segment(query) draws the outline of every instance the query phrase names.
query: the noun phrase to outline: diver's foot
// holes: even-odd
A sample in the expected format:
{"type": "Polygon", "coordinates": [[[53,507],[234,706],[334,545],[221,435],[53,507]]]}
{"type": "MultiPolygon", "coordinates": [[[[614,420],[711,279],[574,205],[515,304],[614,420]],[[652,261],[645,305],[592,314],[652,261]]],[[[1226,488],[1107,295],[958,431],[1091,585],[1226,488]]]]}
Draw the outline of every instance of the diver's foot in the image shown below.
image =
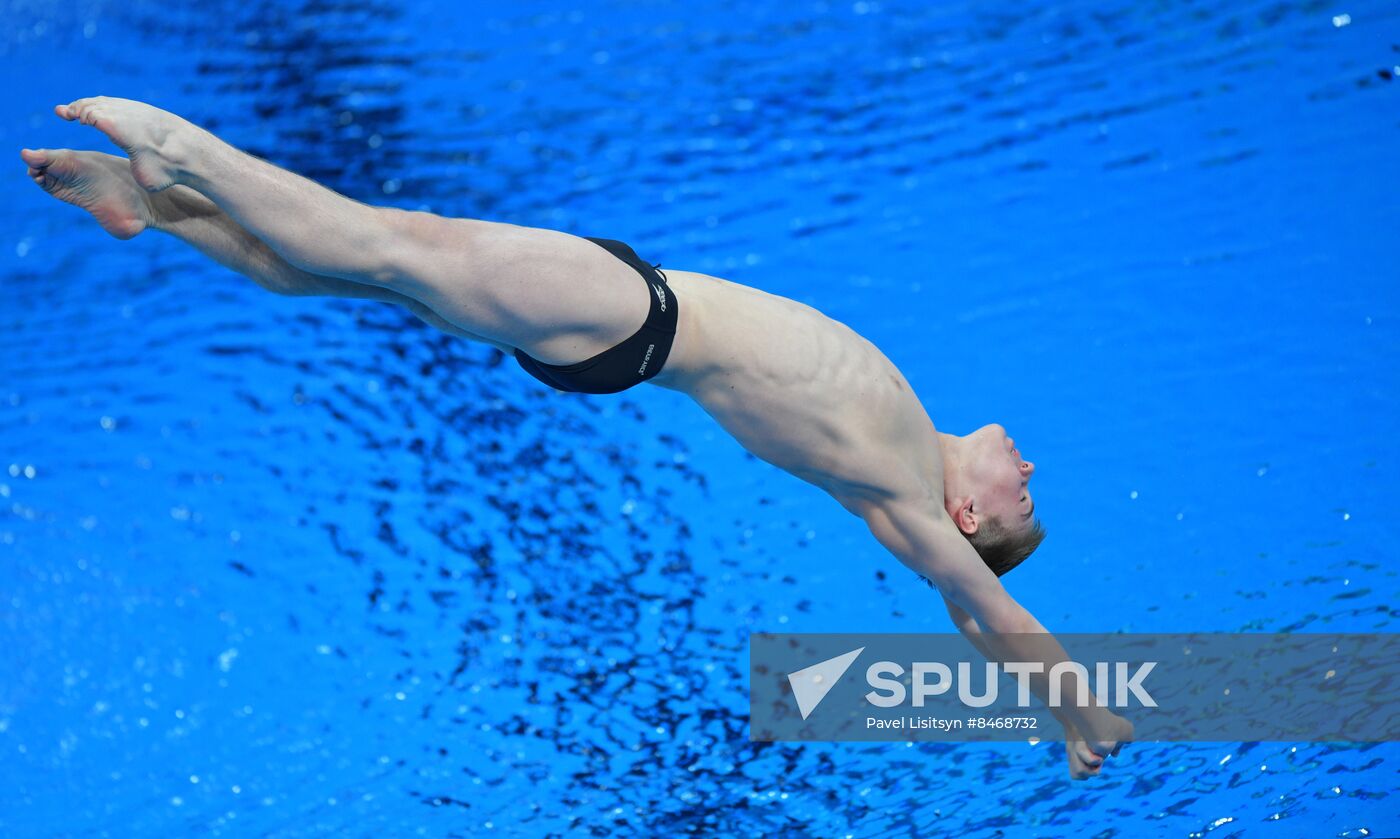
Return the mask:
{"type": "Polygon", "coordinates": [[[156,222],[150,194],[133,180],[130,163],[126,158],[97,152],[65,150],[35,150],[23,149],[20,154],[29,167],[29,174],[36,184],[58,199],[82,208],[93,215],[105,231],[119,239],[130,239],[156,222]]]}
{"type": "Polygon", "coordinates": [[[135,182],[148,191],[159,191],[180,182],[183,164],[189,152],[197,128],[182,118],[148,104],[132,100],[99,96],[79,99],[69,104],[55,106],[55,113],[62,118],[92,126],[101,131],[128,155],[135,182]]]}

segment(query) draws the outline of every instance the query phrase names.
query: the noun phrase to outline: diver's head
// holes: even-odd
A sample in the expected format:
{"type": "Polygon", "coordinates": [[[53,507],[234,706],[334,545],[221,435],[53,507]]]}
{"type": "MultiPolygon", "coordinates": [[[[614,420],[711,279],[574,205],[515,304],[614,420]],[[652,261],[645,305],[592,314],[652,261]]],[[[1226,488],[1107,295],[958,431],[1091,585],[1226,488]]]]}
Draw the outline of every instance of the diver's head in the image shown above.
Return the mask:
{"type": "Polygon", "coordinates": [[[1045,536],[1044,529],[1035,517],[1029,482],[1035,470],[1034,464],[1024,459],[1002,425],[990,423],[963,437],[944,435],[944,498],[948,513],[991,570],[999,577],[1020,563],[1036,549],[1045,536]]]}

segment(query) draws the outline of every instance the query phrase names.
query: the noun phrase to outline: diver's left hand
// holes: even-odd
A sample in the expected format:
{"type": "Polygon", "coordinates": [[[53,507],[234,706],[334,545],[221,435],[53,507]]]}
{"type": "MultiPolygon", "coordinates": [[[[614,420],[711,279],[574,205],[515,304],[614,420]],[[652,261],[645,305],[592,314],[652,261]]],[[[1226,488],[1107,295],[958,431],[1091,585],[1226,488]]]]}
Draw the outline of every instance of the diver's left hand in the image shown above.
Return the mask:
{"type": "MultiPolygon", "coordinates": [[[[1083,780],[1100,774],[1105,757],[1097,754],[1091,749],[1090,745],[1072,725],[1065,723],[1064,728],[1066,740],[1065,742],[1069,774],[1072,780],[1083,780]]],[[[1128,737],[1131,737],[1131,724],[1129,724],[1128,737]]],[[[1118,749],[1114,748],[1113,754],[1117,754],[1118,749]]]]}
{"type": "Polygon", "coordinates": [[[1079,736],[1067,730],[1066,749],[1069,773],[1072,780],[1083,780],[1098,774],[1102,767],[1102,760],[1089,749],[1086,741],[1068,738],[1079,736]]]}

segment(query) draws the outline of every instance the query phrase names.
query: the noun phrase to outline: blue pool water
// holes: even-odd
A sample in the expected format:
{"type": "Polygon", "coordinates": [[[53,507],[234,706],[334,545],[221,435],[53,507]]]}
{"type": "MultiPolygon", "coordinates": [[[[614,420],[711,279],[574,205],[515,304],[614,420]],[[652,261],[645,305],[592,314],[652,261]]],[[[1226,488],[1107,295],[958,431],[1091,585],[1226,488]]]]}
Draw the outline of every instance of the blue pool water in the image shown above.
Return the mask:
{"type": "Polygon", "coordinates": [[[3,2],[0,146],[7,150],[0,244],[0,834],[7,836],[597,835],[1369,837],[1400,834],[1400,748],[1393,744],[1133,743],[1098,780],[1071,785],[1060,745],[761,744],[747,740],[747,639],[750,631],[951,631],[937,600],[824,494],[749,457],[681,396],[650,387],[607,398],[549,393],[490,349],[450,339],[379,303],[272,297],[158,233],[121,243],[26,181],[19,147],[106,148],[100,136],[52,117],[52,104],[95,93],[147,99],[213,129],[232,142],[365,201],[624,239],[652,262],[726,277],[812,304],[871,338],[903,369],[943,431],[1003,422],[1038,468],[1037,504],[1051,535],[1005,583],[1053,631],[1395,632],[1399,629],[1394,468],[1400,455],[1400,238],[1393,233],[1400,204],[1400,7],[1378,0],[1147,3],[661,2],[419,4],[364,2],[3,2]]]}

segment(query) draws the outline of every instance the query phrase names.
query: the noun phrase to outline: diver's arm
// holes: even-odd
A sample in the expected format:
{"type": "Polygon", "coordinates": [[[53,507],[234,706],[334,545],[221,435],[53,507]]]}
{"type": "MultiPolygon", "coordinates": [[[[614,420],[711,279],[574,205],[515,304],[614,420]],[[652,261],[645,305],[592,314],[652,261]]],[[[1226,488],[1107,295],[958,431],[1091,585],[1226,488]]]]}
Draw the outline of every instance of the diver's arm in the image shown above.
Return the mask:
{"type": "Polygon", "coordinates": [[[981,636],[981,629],[974,617],[943,594],[944,603],[950,617],[958,629],[989,661],[992,657],[981,636]]]}
{"type": "MultiPolygon", "coordinates": [[[[1073,780],[1082,780],[1096,775],[1101,771],[1103,759],[1093,752],[1083,738],[1071,724],[1062,723],[1064,728],[1066,753],[1069,774],[1073,780]]],[[[944,596],[945,605],[950,617],[963,635],[990,661],[993,657],[982,636],[981,629],[974,617],[944,596]]]]}
{"type": "MultiPolygon", "coordinates": [[[[904,564],[929,580],[951,605],[967,615],[968,621],[954,620],[965,635],[975,628],[974,645],[993,662],[1041,662],[1042,672],[1030,675],[1030,688],[1048,707],[1049,673],[1056,664],[1070,659],[1066,652],[1038,620],[1012,598],[953,522],[933,499],[901,497],[867,504],[860,512],[874,536],[904,564]]],[[[1101,757],[1114,753],[1131,735],[1131,723],[1094,704],[1083,708],[1070,701],[1050,710],[1069,729],[1086,734],[1091,751],[1101,757]]],[[[1061,697],[1079,696],[1079,676],[1071,670],[1060,676],[1061,697]]]]}

